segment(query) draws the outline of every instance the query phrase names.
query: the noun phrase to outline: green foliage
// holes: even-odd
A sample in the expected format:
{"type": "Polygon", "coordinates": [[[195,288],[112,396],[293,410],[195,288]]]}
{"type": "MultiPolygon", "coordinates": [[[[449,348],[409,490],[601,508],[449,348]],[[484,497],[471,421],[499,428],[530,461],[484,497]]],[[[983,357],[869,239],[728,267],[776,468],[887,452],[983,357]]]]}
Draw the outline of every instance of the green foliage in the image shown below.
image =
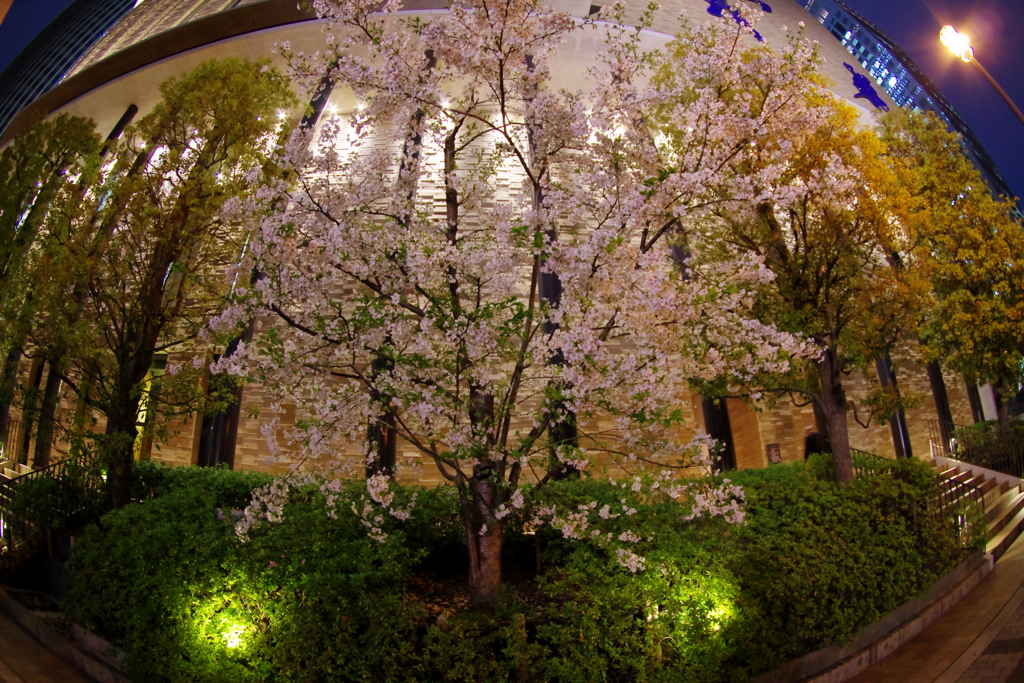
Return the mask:
{"type": "Polygon", "coordinates": [[[191,488],[211,493],[217,506],[233,509],[240,509],[246,506],[251,499],[253,490],[272,481],[272,476],[256,472],[233,472],[225,466],[212,468],[198,467],[171,467],[148,460],[137,462],[133,468],[131,493],[133,501],[143,501],[149,498],[163,496],[178,490],[191,488]]]}
{"type": "Polygon", "coordinates": [[[735,479],[745,487],[748,500],[748,524],[737,530],[737,553],[733,560],[741,579],[739,616],[728,632],[736,647],[733,657],[736,664],[750,672],[773,668],[796,656],[831,644],[847,642],[856,631],[924,591],[963,557],[965,551],[958,531],[948,519],[933,514],[926,506],[937,477],[925,464],[915,460],[892,461],[869,458],[856,462],[861,471],[875,469],[875,474],[863,474],[843,489],[832,485],[826,456],[815,457],[810,468],[792,466],[737,473],[735,479]]]}
{"type": "MultiPolygon", "coordinates": [[[[250,532],[250,541],[242,544],[234,533],[232,521],[239,512],[228,508],[249,501],[253,487],[269,482],[265,475],[236,473],[223,469],[173,468],[142,462],[133,471],[132,493],[138,502],[108,515],[76,542],[69,566],[68,614],[126,651],[125,668],[133,680],[227,681],[312,680],[399,680],[413,664],[415,633],[422,608],[403,599],[404,588],[413,567],[428,551],[425,545],[444,537],[438,526],[454,527],[455,512],[449,491],[420,491],[416,516],[404,526],[396,520],[384,520],[388,539],[382,543],[368,539],[360,518],[348,504],[339,505],[335,519],[326,514],[323,495],[315,488],[302,491],[285,510],[288,524],[264,525],[250,532]],[[416,540],[408,540],[403,528],[416,532],[416,540]]],[[[355,503],[362,485],[360,481],[343,489],[339,496],[355,503]]]]}
{"type": "Polygon", "coordinates": [[[39,472],[18,482],[14,488],[14,495],[6,507],[4,520],[17,536],[27,537],[50,532],[66,535],[71,535],[81,530],[85,525],[94,521],[102,511],[104,499],[101,474],[93,459],[74,458],[65,461],[56,477],[48,471],[39,472]]]}
{"type": "MultiPolygon", "coordinates": [[[[0,272],[0,333],[4,333],[5,301],[16,307],[31,300],[32,310],[22,330],[7,335],[19,345],[26,341],[65,379],[65,385],[92,409],[106,416],[106,434],[95,438],[97,451],[106,462],[112,503],[118,508],[129,501],[128,486],[140,410],[169,417],[224,407],[224,390],[204,391],[199,368],[187,363],[164,374],[158,354],[193,351],[195,337],[226,304],[231,282],[224,277],[225,264],[238,262],[252,228],[231,219],[223,210],[229,202],[244,201],[280,176],[275,143],[286,131],[275,112],[296,105],[286,79],[266,62],[231,59],[203,61],[191,72],[161,84],[161,101],[106,146],[106,162],[100,168],[95,153],[100,148],[89,121],[61,118],[52,135],[62,146],[65,173],[55,173],[57,189],[33,188],[15,204],[39,217],[28,243],[10,257],[0,247],[0,269],[18,260],[21,289],[11,289],[0,272]]],[[[14,165],[10,155],[1,155],[0,178],[14,165]]]]}
{"type": "MultiPolygon", "coordinates": [[[[439,612],[424,579],[462,562],[456,500],[450,489],[417,490],[396,488],[396,507],[404,508],[414,494],[413,518],[403,523],[385,514],[377,524],[388,536],[383,542],[370,539],[360,515],[368,503],[362,481],[340,485],[333,518],[315,485],[294,492],[280,523],[255,526],[244,544],[233,534],[229,507],[267,478],[222,470],[176,469],[145,463],[136,468],[133,495],[142,500],[106,517],[73,547],[68,607],[72,616],[126,650],[126,667],[133,680],[232,681],[656,681],[691,682],[739,681],[802,654],[840,641],[923,591],[965,556],[979,539],[963,540],[949,517],[937,516],[927,507],[937,476],[919,461],[857,460],[861,476],[845,488],[833,485],[828,457],[816,456],[806,463],[730,473],[729,478],[747,491],[746,525],[729,525],[721,517],[689,519],[690,505],[647,485],[639,488],[586,479],[558,481],[538,492],[539,504],[609,510],[583,534],[530,525],[534,512],[516,510],[506,519],[508,547],[522,555],[495,614],[461,611],[450,602],[439,612]],[[619,562],[619,549],[634,548],[644,566],[633,573],[619,562]],[[522,570],[540,549],[540,574],[522,570]]],[[[716,477],[694,485],[723,483],[716,477]]]]}
{"type": "Polygon", "coordinates": [[[903,210],[904,239],[895,245],[905,261],[923,270],[933,288],[933,300],[923,308],[919,333],[930,359],[939,360],[947,367],[963,373],[970,382],[989,383],[1015,391],[1023,376],[1024,341],[1024,235],[1013,199],[995,198],[979,172],[963,154],[959,137],[933,115],[896,110],[883,117],[881,131],[891,166],[898,175],[895,200],[903,210]]]}

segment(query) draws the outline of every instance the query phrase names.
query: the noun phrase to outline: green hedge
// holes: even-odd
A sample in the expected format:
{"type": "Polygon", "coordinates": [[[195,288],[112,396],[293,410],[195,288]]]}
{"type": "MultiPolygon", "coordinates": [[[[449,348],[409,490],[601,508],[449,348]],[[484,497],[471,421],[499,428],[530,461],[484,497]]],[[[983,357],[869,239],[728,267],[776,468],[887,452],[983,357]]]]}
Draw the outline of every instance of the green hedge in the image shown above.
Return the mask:
{"type": "Polygon", "coordinates": [[[465,581],[456,501],[449,489],[400,491],[399,497],[418,496],[413,519],[402,522],[384,515],[385,542],[372,541],[350,503],[362,505],[359,481],[343,488],[336,518],[326,515],[321,492],[311,488],[294,495],[281,524],[256,527],[245,544],[234,537],[227,501],[237,504],[261,478],[222,471],[139,468],[137,487],[142,502],[108,515],[75,544],[69,566],[68,615],[126,650],[125,667],[134,681],[737,681],[829,644],[848,640],[857,630],[925,590],[969,552],[956,529],[927,512],[925,505],[935,480],[928,468],[915,461],[888,462],[841,490],[819,476],[828,463],[817,461],[730,473],[733,482],[743,485],[748,500],[746,525],[732,526],[719,519],[684,520],[686,508],[669,498],[588,479],[558,482],[542,493],[547,502],[635,507],[636,513],[605,520],[601,534],[635,533],[646,568],[634,573],[620,565],[610,545],[567,539],[547,526],[529,534],[526,513],[507,518],[507,589],[500,609],[490,616],[438,605],[421,588],[430,582],[465,581]],[[534,572],[538,548],[541,570],[534,572]]]}

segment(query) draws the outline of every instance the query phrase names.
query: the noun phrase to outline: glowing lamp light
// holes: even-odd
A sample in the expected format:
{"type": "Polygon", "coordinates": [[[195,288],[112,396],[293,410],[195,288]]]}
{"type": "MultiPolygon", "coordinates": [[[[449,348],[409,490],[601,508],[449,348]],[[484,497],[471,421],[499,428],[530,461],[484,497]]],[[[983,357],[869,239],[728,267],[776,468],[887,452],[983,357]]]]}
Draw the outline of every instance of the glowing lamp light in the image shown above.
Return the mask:
{"type": "Polygon", "coordinates": [[[241,645],[243,632],[243,627],[235,625],[223,632],[226,647],[230,649],[236,649],[241,645]]]}
{"type": "Polygon", "coordinates": [[[970,38],[965,34],[959,33],[954,27],[947,25],[940,30],[940,41],[955,55],[965,62],[971,62],[974,56],[974,51],[970,44],[970,38]]]}
{"type": "Polygon", "coordinates": [[[970,38],[965,34],[961,34],[951,26],[947,25],[940,30],[940,41],[964,62],[974,64],[1017,116],[1020,121],[1024,124],[1024,114],[1005,91],[982,65],[978,60],[974,59],[974,51],[970,44],[970,38]]]}

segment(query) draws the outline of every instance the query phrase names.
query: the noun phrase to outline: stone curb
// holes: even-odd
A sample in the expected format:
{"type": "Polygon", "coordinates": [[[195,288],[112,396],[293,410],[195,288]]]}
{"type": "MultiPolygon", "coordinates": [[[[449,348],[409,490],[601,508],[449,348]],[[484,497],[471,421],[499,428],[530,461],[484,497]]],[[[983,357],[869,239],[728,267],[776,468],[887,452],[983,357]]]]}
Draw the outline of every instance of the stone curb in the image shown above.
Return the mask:
{"type": "Polygon", "coordinates": [[[842,683],[873,666],[924,630],[960,601],[992,571],[994,563],[992,556],[978,550],[941,578],[924,596],[905,603],[889,614],[859,631],[848,646],[833,645],[793,660],[781,668],[755,676],[753,683],[842,683]]]}
{"type": "Polygon", "coordinates": [[[100,662],[84,652],[73,642],[58,633],[41,617],[21,604],[0,587],[0,609],[46,648],[69,664],[75,667],[98,683],[132,683],[129,679],[100,662]]]}

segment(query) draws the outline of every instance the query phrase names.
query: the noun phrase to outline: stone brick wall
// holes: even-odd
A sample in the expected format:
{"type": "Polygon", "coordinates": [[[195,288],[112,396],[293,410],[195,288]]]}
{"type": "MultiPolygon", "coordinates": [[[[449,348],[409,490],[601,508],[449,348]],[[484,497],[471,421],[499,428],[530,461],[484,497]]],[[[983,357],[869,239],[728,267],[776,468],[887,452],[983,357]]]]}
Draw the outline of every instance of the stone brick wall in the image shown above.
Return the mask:
{"type": "Polygon", "coordinates": [[[759,422],[759,415],[750,408],[744,401],[736,399],[727,399],[726,404],[729,416],[737,467],[741,469],[764,467],[767,463],[765,448],[766,443],[772,443],[763,441],[759,422]]]}

